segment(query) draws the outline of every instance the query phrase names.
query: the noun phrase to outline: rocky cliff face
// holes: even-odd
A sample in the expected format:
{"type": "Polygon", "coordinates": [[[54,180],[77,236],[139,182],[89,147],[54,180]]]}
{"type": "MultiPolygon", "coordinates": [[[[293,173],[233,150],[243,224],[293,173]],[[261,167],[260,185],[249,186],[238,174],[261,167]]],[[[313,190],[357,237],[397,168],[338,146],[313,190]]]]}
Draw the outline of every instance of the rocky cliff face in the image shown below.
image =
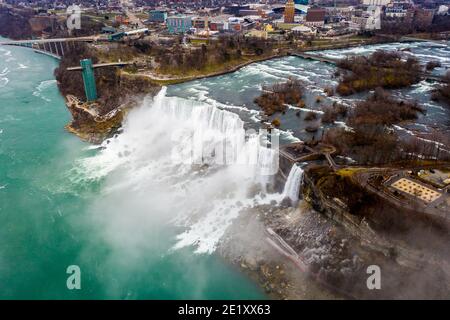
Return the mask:
{"type": "Polygon", "coordinates": [[[94,103],[83,103],[76,97],[72,95],[66,95],[67,106],[72,115],[72,122],[66,126],[67,130],[75,134],[84,140],[93,143],[101,143],[105,138],[109,137],[118,131],[127,112],[132,108],[139,104],[144,95],[155,95],[161,88],[153,84],[147,78],[121,75],[118,80],[119,84],[114,94],[99,99],[94,103]]]}
{"type": "MultiPolygon", "coordinates": [[[[371,298],[378,297],[405,298],[431,297],[442,298],[449,295],[450,290],[449,281],[450,277],[449,266],[449,252],[440,250],[433,243],[442,241],[446,236],[417,229],[413,229],[406,233],[390,232],[382,232],[373,226],[374,222],[369,215],[356,214],[351,210],[346,202],[322,191],[320,178],[305,169],[303,191],[304,200],[315,210],[342,229],[345,237],[354,243],[354,252],[358,252],[362,268],[356,270],[360,277],[356,282],[357,286],[351,286],[351,291],[358,296],[371,298]],[[384,277],[383,290],[379,292],[369,292],[362,281],[366,277],[365,268],[369,265],[375,265],[380,266],[384,277]],[[415,241],[409,241],[413,238],[423,237],[423,243],[415,241]]],[[[370,210],[369,206],[361,210],[370,210]]],[[[380,209],[384,207],[380,203],[380,209]]]]}
{"type": "Polygon", "coordinates": [[[80,71],[67,71],[67,68],[79,65],[81,59],[87,58],[91,58],[94,64],[98,62],[98,52],[85,44],[76,44],[72,50],[63,57],[58,68],[55,70],[55,74],[60,92],[67,97],[67,105],[72,115],[73,120],[66,128],[77,135],[84,140],[97,143],[114,133],[120,127],[127,110],[140,103],[144,95],[154,95],[160,90],[160,86],[153,83],[149,78],[142,76],[137,76],[125,73],[116,67],[99,68],[95,70],[96,85],[99,98],[92,104],[84,104],[79,102],[85,100],[85,96],[82,76],[80,71]]]}
{"type": "Polygon", "coordinates": [[[0,7],[0,35],[6,37],[13,39],[25,39],[29,38],[33,35],[33,31],[29,22],[29,19],[34,15],[34,11],[30,9],[12,9],[5,7],[0,7]]]}
{"type": "Polygon", "coordinates": [[[127,110],[132,106],[123,106],[118,108],[106,116],[101,116],[97,114],[98,104],[87,104],[80,102],[75,96],[67,96],[67,102],[66,104],[72,116],[72,120],[66,127],[67,130],[75,134],[83,140],[93,143],[101,143],[106,138],[116,132],[120,127],[127,110]]]}

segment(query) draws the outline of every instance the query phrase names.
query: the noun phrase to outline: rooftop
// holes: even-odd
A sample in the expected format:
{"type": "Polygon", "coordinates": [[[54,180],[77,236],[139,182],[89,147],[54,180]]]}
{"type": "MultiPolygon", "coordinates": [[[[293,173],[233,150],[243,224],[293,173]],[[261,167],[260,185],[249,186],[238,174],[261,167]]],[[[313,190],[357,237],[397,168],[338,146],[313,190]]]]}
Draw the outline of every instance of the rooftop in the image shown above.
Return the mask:
{"type": "Polygon", "coordinates": [[[326,10],[322,8],[312,8],[308,10],[306,17],[306,21],[309,22],[321,22],[325,20],[325,18],[326,10]]]}

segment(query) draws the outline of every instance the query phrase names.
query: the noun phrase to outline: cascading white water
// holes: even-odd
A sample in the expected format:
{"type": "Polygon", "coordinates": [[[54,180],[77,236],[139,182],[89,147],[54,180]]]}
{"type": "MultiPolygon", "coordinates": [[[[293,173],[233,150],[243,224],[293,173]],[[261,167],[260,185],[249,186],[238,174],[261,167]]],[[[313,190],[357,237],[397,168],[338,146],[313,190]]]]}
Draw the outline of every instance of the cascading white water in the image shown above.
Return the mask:
{"type": "Polygon", "coordinates": [[[288,198],[294,203],[298,202],[300,190],[303,179],[303,175],[304,171],[299,165],[295,164],[292,165],[292,166],[286,182],[282,193],[284,198],[288,198]]]}
{"type": "Polygon", "coordinates": [[[119,244],[133,238],[133,243],[145,238],[136,229],[146,229],[147,225],[154,224],[154,217],[184,227],[184,231],[176,237],[174,248],[196,245],[196,252],[212,252],[227,228],[241,211],[261,203],[267,203],[274,198],[265,194],[265,187],[278,170],[278,152],[260,144],[265,137],[255,133],[246,135],[243,122],[238,115],[203,103],[176,97],[167,97],[165,88],[153,99],[146,99],[141,107],[129,113],[121,134],[103,143],[104,149],[94,156],[81,161],[78,174],[87,179],[106,179],[103,195],[104,201],[101,215],[108,215],[105,231],[109,236],[113,234],[119,244]]]}

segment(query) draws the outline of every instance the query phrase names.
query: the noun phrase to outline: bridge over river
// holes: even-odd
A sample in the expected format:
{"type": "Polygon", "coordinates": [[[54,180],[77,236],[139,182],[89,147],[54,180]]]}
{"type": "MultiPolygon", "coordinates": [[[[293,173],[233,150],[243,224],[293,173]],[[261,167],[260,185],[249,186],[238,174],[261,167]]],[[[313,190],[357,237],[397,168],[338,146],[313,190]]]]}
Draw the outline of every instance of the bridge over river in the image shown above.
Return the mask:
{"type": "Polygon", "coordinates": [[[43,39],[17,40],[6,41],[0,42],[0,46],[20,46],[30,48],[39,53],[43,54],[48,55],[54,58],[59,59],[67,52],[68,52],[75,47],[75,43],[84,42],[95,42],[100,38],[97,36],[92,36],[90,37],[81,37],[65,38],[43,39]]]}

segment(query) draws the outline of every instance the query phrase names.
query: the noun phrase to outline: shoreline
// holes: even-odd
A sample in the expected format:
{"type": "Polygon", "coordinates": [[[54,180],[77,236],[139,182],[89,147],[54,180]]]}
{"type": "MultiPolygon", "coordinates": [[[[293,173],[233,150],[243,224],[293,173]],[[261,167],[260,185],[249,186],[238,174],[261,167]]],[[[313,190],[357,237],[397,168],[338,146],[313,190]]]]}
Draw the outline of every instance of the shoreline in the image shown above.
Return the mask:
{"type": "MultiPolygon", "coordinates": [[[[291,56],[296,56],[296,53],[303,52],[325,50],[349,48],[350,47],[357,47],[363,45],[376,45],[382,43],[396,43],[391,39],[380,38],[370,39],[361,43],[354,43],[338,44],[324,47],[318,46],[307,48],[300,50],[282,50],[274,54],[263,56],[255,57],[237,65],[213,72],[209,73],[183,77],[161,77],[143,72],[132,73],[122,70],[119,72],[124,79],[123,83],[127,86],[134,88],[124,95],[133,100],[133,96],[141,93],[136,88],[136,83],[144,83],[139,86],[151,88],[151,84],[158,87],[184,83],[201,79],[216,77],[236,72],[243,68],[252,64],[281,58],[291,56]]],[[[72,121],[66,128],[69,132],[74,133],[80,138],[85,141],[92,142],[98,142],[102,139],[105,139],[114,134],[114,128],[121,126],[121,120],[118,122],[116,118],[111,121],[107,120],[102,124],[101,132],[96,132],[98,126],[96,122],[92,120],[90,116],[81,112],[76,112],[76,117],[74,117],[73,107],[71,107],[66,97],[66,106],[72,114],[72,121]]],[[[62,91],[61,85],[58,81],[58,89],[62,91]]],[[[102,113],[98,116],[105,116],[102,113]]]]}
{"type": "MultiPolygon", "coordinates": [[[[248,267],[249,263],[243,259],[241,262],[237,261],[237,267],[247,276],[265,291],[269,291],[267,294],[269,298],[279,298],[283,299],[285,298],[290,299],[300,297],[293,295],[291,296],[289,283],[281,282],[277,282],[279,278],[274,278],[274,281],[268,280],[264,282],[266,278],[270,279],[271,275],[277,275],[282,276],[291,271],[286,270],[293,270],[288,260],[280,254],[278,257],[274,257],[275,265],[269,263],[265,266],[261,266],[259,269],[253,270],[248,267]],[[282,283],[286,283],[283,287],[282,283]]],[[[206,78],[218,76],[225,74],[232,73],[250,64],[275,59],[282,58],[290,55],[274,55],[276,56],[265,57],[260,60],[252,60],[231,68],[234,70],[227,70],[212,74],[199,76],[194,79],[185,80],[177,83],[186,82],[206,78]]],[[[324,291],[316,294],[326,294],[325,292],[328,288],[320,288],[324,291]]],[[[233,260],[230,260],[224,257],[226,262],[233,263],[233,260]]],[[[330,49],[321,49],[325,51],[330,49]]],[[[297,206],[296,210],[300,210],[297,206]]],[[[312,298],[308,296],[304,298],[312,298]]],[[[317,298],[317,296],[313,296],[313,298],[317,298]]]]}
{"type": "Polygon", "coordinates": [[[400,41],[390,39],[390,40],[370,41],[366,43],[350,43],[342,45],[333,45],[324,47],[320,46],[312,47],[307,49],[286,51],[255,59],[244,62],[225,70],[221,70],[210,73],[191,76],[183,77],[170,77],[166,78],[146,73],[125,73],[130,76],[141,76],[148,77],[150,80],[159,85],[172,85],[177,84],[224,75],[238,71],[243,68],[254,63],[259,63],[271,60],[285,57],[296,56],[297,52],[303,53],[312,51],[335,50],[357,47],[360,46],[375,45],[387,43],[396,43],[400,41]]]}

